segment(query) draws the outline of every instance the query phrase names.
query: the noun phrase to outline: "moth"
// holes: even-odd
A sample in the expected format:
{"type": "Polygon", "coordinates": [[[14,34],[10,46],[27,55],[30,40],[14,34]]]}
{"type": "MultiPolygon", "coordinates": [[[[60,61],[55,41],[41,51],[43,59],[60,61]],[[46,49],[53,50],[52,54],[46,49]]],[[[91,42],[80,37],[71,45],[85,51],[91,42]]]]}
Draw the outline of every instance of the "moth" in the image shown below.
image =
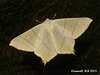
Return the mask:
{"type": "Polygon", "coordinates": [[[52,59],[58,54],[75,54],[74,46],[75,44],[75,39],[79,37],[79,36],[83,34],[88,27],[92,21],[93,20],[87,17],[83,17],[81,18],[67,18],[57,19],[53,20],[47,19],[42,23],[34,27],[23,33],[11,40],[10,44],[9,45],[14,47],[18,49],[19,50],[27,51],[29,52],[33,52],[43,60],[41,61],[45,64],[44,65],[52,59]]]}

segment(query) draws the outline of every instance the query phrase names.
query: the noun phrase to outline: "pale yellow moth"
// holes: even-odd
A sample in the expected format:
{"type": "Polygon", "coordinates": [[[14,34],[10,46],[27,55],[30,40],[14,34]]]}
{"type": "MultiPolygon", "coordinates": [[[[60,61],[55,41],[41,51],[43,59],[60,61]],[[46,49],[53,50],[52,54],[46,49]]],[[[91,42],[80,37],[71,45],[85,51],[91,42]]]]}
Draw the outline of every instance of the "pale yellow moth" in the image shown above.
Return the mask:
{"type": "Polygon", "coordinates": [[[75,39],[77,38],[87,29],[89,25],[92,21],[93,20],[87,17],[83,17],[81,18],[67,18],[57,19],[53,20],[47,19],[42,23],[32,28],[20,35],[16,37],[12,40],[11,41],[9,45],[14,47],[20,50],[31,52],[33,52],[43,60],[41,61],[45,64],[44,65],[52,59],[58,54],[74,54],[75,50],[74,51],[75,39]]]}

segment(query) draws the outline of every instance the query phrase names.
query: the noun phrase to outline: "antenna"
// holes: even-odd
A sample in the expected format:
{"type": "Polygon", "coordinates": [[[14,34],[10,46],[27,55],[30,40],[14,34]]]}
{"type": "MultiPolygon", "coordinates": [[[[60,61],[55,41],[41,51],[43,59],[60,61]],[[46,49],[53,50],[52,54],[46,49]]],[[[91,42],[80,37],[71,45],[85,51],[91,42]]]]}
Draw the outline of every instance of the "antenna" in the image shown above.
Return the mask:
{"type": "Polygon", "coordinates": [[[52,19],[52,20],[56,17],[56,13],[55,13],[52,19]]]}
{"type": "Polygon", "coordinates": [[[40,21],[36,19],[36,22],[41,23],[40,21]]]}

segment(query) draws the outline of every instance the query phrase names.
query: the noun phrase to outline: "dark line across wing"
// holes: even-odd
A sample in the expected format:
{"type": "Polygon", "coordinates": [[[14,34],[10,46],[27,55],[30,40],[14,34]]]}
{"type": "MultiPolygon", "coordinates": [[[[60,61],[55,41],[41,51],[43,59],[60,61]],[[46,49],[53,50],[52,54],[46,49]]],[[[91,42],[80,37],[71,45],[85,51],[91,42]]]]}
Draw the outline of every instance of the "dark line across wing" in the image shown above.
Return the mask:
{"type": "MultiPolygon", "coordinates": [[[[65,37],[64,36],[63,41],[61,45],[61,49],[60,47],[61,50],[65,41],[65,37]]],[[[63,29],[63,34],[65,32],[65,28],[66,20],[65,18],[64,28],[63,29]]]]}
{"type": "Polygon", "coordinates": [[[73,29],[71,37],[72,37],[76,27],[79,21],[79,18],[75,25],[73,29]]]}
{"type": "Polygon", "coordinates": [[[32,43],[24,38],[20,36],[20,38],[24,39],[26,41],[32,45],[32,46],[36,48],[36,46],[32,43]]]}

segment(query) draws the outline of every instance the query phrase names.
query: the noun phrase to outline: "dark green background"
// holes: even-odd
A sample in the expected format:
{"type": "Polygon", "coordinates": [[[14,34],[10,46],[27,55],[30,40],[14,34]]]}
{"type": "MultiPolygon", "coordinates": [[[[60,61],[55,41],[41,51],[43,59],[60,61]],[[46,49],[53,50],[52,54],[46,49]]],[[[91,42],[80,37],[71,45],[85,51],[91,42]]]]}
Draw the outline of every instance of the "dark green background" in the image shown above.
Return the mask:
{"type": "MultiPolygon", "coordinates": [[[[95,74],[100,73],[100,18],[100,0],[0,0],[0,75],[44,75],[49,75],[47,74],[54,75],[52,74],[57,75],[59,74],[64,75],[81,75],[82,73],[71,73],[69,72],[73,69],[80,69],[78,70],[85,69],[95,69],[99,71],[95,74]],[[44,67],[42,62],[41,59],[32,53],[24,52],[25,51],[20,51],[14,48],[9,46],[10,41],[15,37],[33,27],[40,23],[36,22],[36,20],[37,20],[41,22],[41,23],[47,18],[52,19],[55,13],[57,14],[55,18],[55,19],[59,18],[63,18],[84,17],[88,17],[94,20],[84,34],[78,38],[76,40],[75,50],[76,56],[72,55],[58,55],[53,59],[44,67]]],[[[96,73],[92,73],[90,74],[94,74],[96,73]]]]}

